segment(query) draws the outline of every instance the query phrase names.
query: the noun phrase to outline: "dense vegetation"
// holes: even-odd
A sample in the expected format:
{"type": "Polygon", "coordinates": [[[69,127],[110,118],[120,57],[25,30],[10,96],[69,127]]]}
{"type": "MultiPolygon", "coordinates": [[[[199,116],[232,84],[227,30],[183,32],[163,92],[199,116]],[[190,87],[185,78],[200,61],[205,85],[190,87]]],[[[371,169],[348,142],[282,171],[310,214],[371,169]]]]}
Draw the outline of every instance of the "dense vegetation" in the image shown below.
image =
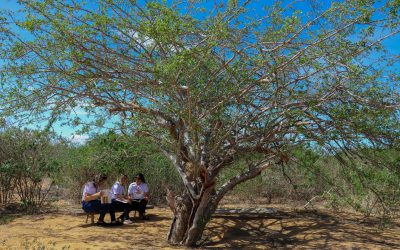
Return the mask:
{"type": "Polygon", "coordinates": [[[61,168],[57,159],[60,152],[59,142],[53,134],[46,132],[27,130],[21,130],[13,128],[1,131],[0,136],[0,203],[5,204],[13,201],[17,198],[21,203],[22,207],[30,210],[33,208],[42,206],[61,168]]]}
{"type": "MultiPolygon", "coordinates": [[[[340,200],[347,198],[341,191],[352,195],[345,201],[360,209],[366,205],[390,210],[389,198],[397,194],[396,178],[391,176],[394,167],[385,167],[378,154],[397,147],[400,136],[399,111],[400,103],[400,78],[397,69],[399,55],[385,49],[384,41],[400,33],[399,0],[369,1],[359,0],[337,1],[218,1],[197,0],[183,1],[104,1],[19,0],[19,12],[0,12],[0,118],[5,117],[22,126],[48,120],[48,127],[62,123],[72,126],[80,126],[86,133],[95,127],[110,127],[120,134],[145,136],[149,139],[127,138],[111,134],[94,139],[85,146],[72,148],[63,158],[70,169],[62,169],[63,173],[80,174],[82,161],[86,172],[70,178],[68,187],[78,178],[80,183],[96,169],[118,173],[138,164],[150,172],[156,165],[158,174],[167,173],[171,165],[179,177],[182,189],[167,194],[168,204],[174,215],[167,239],[170,244],[193,247],[199,242],[206,226],[223,198],[240,184],[263,175],[266,183],[271,173],[281,171],[297,192],[308,192],[312,195],[337,193],[340,200]],[[385,195],[378,195],[383,189],[388,190],[385,195]],[[161,157],[160,150],[167,158],[161,157]]],[[[157,180],[157,187],[164,185],[164,177],[157,180]]]]}
{"type": "MultiPolygon", "coordinates": [[[[172,189],[176,192],[183,188],[173,167],[163,154],[159,152],[155,144],[144,138],[110,133],[98,135],[92,138],[85,144],[71,144],[49,132],[34,130],[9,128],[1,130],[0,137],[0,200],[2,205],[18,203],[21,208],[33,211],[56,199],[69,199],[79,202],[83,184],[97,173],[105,173],[110,176],[108,185],[122,173],[127,173],[130,179],[138,172],[144,172],[151,188],[152,202],[156,204],[165,204],[166,188],[172,189]],[[54,190],[61,191],[56,194],[54,190]]],[[[349,158],[344,154],[331,155],[315,148],[297,148],[292,151],[289,161],[271,168],[258,177],[235,188],[231,193],[236,199],[249,202],[284,203],[296,202],[311,207],[316,204],[335,209],[352,208],[367,215],[378,215],[384,218],[389,218],[397,213],[400,206],[400,155],[397,149],[373,151],[366,149],[359,149],[359,158],[353,155],[349,158]]],[[[241,164],[242,158],[234,167],[222,173],[218,183],[220,184],[238,174],[246,164],[241,164]]]]}

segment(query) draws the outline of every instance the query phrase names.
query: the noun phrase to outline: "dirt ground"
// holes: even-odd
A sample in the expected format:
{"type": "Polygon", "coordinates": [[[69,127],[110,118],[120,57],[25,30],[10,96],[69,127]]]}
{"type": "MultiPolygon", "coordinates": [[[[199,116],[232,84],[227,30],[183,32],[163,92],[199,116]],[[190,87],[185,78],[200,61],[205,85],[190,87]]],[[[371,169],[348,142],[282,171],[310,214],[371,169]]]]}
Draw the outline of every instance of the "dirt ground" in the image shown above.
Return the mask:
{"type": "MultiPolygon", "coordinates": [[[[299,211],[289,210],[282,206],[276,205],[277,213],[257,215],[219,214],[215,215],[207,227],[199,249],[360,249],[400,249],[400,222],[396,221],[384,229],[379,229],[378,221],[370,220],[366,221],[362,216],[348,213],[334,213],[322,210],[314,211],[299,211]]],[[[152,220],[146,221],[135,219],[133,224],[114,227],[101,227],[85,223],[86,216],[69,214],[67,207],[60,211],[36,215],[27,215],[9,218],[8,223],[0,225],[0,249],[185,249],[178,247],[171,247],[165,241],[172,215],[169,209],[157,207],[147,212],[152,220]]],[[[108,214],[105,220],[109,220],[108,214]]]]}

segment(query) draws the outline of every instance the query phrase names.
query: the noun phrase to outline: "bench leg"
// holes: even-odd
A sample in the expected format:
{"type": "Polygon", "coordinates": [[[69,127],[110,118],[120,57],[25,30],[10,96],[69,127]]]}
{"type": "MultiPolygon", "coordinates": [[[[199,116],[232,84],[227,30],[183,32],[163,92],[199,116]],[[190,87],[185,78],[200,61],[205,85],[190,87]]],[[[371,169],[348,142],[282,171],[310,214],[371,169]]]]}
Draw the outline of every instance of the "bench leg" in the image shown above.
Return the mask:
{"type": "Polygon", "coordinates": [[[90,215],[91,220],[91,224],[94,224],[94,213],[87,213],[86,222],[87,225],[89,217],[90,215]]]}

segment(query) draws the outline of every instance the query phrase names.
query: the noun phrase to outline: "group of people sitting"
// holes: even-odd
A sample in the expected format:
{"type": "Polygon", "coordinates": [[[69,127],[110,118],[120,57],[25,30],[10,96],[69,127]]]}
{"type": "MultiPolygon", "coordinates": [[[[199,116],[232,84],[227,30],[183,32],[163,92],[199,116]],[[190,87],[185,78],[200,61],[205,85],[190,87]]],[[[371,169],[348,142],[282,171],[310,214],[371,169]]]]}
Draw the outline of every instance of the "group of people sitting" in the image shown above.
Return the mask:
{"type": "Polygon", "coordinates": [[[128,194],[126,195],[124,186],[128,183],[128,175],[121,175],[119,179],[114,183],[110,191],[101,191],[100,188],[107,180],[107,175],[99,175],[95,177],[93,181],[87,182],[84,187],[82,197],[82,208],[86,213],[95,212],[99,212],[99,218],[97,222],[98,225],[108,225],[104,220],[107,211],[110,215],[111,219],[111,224],[131,224],[132,222],[129,217],[129,213],[134,210],[139,212],[139,216],[142,220],[146,220],[150,219],[145,214],[146,206],[149,199],[149,189],[143,174],[139,173],[135,177],[133,182],[128,186],[128,194]],[[123,211],[123,213],[116,219],[115,215],[115,211],[123,211]],[[111,202],[107,201],[108,196],[111,196],[111,202]],[[100,200],[105,197],[107,199],[100,200]]]}

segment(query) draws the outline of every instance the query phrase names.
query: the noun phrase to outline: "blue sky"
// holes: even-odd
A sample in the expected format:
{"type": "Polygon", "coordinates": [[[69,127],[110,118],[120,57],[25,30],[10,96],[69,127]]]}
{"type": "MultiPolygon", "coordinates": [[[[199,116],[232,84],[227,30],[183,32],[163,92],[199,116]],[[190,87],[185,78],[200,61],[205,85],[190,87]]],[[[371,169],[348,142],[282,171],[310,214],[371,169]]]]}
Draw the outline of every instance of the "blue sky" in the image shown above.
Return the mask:
{"type": "MultiPolygon", "coordinates": [[[[77,132],[78,128],[67,126],[61,126],[60,122],[54,123],[54,130],[59,134],[76,142],[82,143],[88,138],[89,134],[78,135],[77,132]]],[[[384,47],[390,51],[395,54],[400,54],[400,36],[397,35],[383,42],[384,47]]],[[[7,10],[18,10],[18,5],[16,0],[0,0],[0,9],[7,10]]],[[[274,1],[264,1],[260,0],[258,1],[254,1],[250,6],[254,11],[254,15],[257,15],[262,10],[261,6],[274,1]]],[[[90,122],[93,118],[89,117],[86,112],[82,109],[75,109],[76,116],[82,119],[90,122]]],[[[292,6],[296,9],[300,9],[306,12],[310,10],[304,3],[304,1],[295,1],[295,4],[292,6]]],[[[35,128],[39,127],[40,128],[46,125],[46,122],[43,122],[34,124],[28,127],[35,128]]],[[[111,122],[105,124],[111,127],[113,122],[118,120],[115,118],[109,121],[111,122]]],[[[214,4],[212,2],[207,5],[202,5],[207,8],[212,8],[214,4]]],[[[105,132],[107,129],[100,129],[95,132],[105,132]]],[[[325,5],[327,2],[325,0],[325,5]]],[[[398,67],[399,65],[394,66],[398,67]]]]}
{"type": "MultiPolygon", "coordinates": [[[[75,143],[83,143],[89,138],[90,134],[81,134],[78,132],[83,126],[75,127],[63,125],[62,126],[62,122],[57,122],[53,124],[53,128],[55,132],[63,137],[68,139],[75,143]]],[[[0,0],[0,9],[5,10],[17,11],[20,7],[16,0],[0,0]]],[[[93,121],[93,118],[88,115],[86,111],[81,108],[76,108],[73,113],[74,113],[73,117],[78,117],[84,121],[89,122],[93,121]]],[[[26,126],[27,128],[36,129],[42,129],[47,125],[47,121],[37,122],[37,123],[26,126]]],[[[118,119],[115,117],[104,125],[112,129],[112,123],[118,119]]],[[[106,132],[108,130],[104,128],[98,128],[92,131],[94,133],[102,132],[106,132]]]]}

